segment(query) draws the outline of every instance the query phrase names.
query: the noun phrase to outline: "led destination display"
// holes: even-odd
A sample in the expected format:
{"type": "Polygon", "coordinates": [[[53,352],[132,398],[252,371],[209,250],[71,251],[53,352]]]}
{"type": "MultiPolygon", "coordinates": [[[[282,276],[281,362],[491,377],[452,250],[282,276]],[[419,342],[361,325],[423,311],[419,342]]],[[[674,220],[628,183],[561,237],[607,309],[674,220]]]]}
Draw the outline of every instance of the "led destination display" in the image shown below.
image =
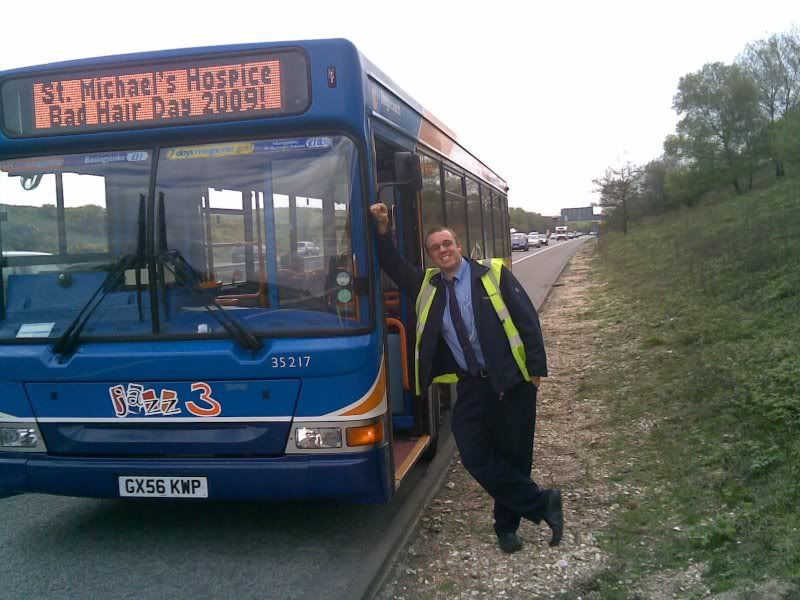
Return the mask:
{"type": "Polygon", "coordinates": [[[47,135],[118,129],[133,129],[196,122],[226,120],[302,112],[308,105],[309,93],[305,58],[295,51],[248,58],[244,60],[218,59],[141,66],[137,69],[110,69],[96,70],[60,77],[56,74],[9,81],[3,84],[4,129],[12,135],[47,135]]]}
{"type": "Polygon", "coordinates": [[[36,129],[117,123],[137,123],[186,117],[273,110],[282,108],[280,80],[280,64],[277,60],[202,68],[196,67],[183,69],[92,78],[61,80],[43,83],[34,83],[34,108],[36,129]]]}

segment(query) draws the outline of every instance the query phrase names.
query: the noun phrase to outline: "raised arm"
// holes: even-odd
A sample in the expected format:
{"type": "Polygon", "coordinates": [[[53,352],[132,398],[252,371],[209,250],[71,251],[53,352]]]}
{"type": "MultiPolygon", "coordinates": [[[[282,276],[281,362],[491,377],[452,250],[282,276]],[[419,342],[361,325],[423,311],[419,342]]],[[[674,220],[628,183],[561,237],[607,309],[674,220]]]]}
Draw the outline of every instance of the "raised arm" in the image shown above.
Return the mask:
{"type": "Polygon", "coordinates": [[[378,257],[381,268],[386,272],[397,285],[412,296],[416,298],[422,283],[424,273],[410,263],[399,253],[392,240],[389,232],[388,209],[384,203],[376,203],[369,208],[375,222],[378,257]]]}

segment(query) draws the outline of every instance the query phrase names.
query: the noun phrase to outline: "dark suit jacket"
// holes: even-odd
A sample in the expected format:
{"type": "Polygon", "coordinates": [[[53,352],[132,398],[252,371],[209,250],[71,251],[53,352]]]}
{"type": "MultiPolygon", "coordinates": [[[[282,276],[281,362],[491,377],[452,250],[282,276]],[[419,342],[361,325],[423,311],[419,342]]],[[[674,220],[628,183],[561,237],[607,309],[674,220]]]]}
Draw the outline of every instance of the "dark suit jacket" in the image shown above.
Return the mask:
{"type": "MultiPolygon", "coordinates": [[[[478,336],[492,387],[499,394],[525,381],[511,353],[508,338],[479,278],[490,269],[473,260],[465,258],[470,261],[472,285],[472,302],[478,336]]],[[[546,356],[538,316],[527,294],[511,271],[504,267],[500,281],[500,291],[509,311],[512,320],[519,331],[525,349],[527,370],[531,376],[547,376],[546,356]]],[[[419,372],[421,389],[425,391],[433,378],[441,374],[459,372],[459,368],[441,333],[444,313],[446,306],[446,291],[439,273],[430,280],[437,289],[423,333],[420,348],[419,372]]],[[[415,301],[424,280],[424,272],[410,264],[399,254],[389,235],[376,234],[378,255],[382,269],[415,301]]]]}

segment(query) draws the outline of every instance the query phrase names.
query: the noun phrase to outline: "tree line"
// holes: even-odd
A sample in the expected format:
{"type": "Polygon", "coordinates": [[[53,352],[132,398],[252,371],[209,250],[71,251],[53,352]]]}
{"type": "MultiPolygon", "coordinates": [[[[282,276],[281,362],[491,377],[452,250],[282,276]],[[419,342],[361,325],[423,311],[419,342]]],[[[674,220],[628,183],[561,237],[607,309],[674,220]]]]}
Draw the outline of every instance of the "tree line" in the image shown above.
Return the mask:
{"type": "Polygon", "coordinates": [[[748,44],[732,65],[719,62],[707,63],[699,70],[681,77],[672,103],[680,119],[675,132],[664,139],[662,155],[645,164],[626,163],[620,166],[608,168],[603,176],[592,180],[610,224],[626,233],[631,221],[644,216],[658,214],[683,206],[694,206],[706,193],[726,189],[738,195],[752,189],[757,180],[773,182],[786,176],[788,170],[800,168],[800,29],[795,28],[748,44]]]}
{"type": "MultiPolygon", "coordinates": [[[[0,217],[6,222],[0,231],[3,249],[7,251],[35,251],[55,254],[59,253],[59,219],[57,207],[53,204],[45,204],[41,206],[23,206],[0,204],[0,217]]],[[[70,251],[106,251],[107,245],[106,208],[95,205],[65,208],[63,220],[70,251]]]]}
{"type": "Polygon", "coordinates": [[[551,217],[543,216],[541,214],[528,212],[521,208],[509,208],[509,223],[510,227],[515,229],[519,232],[529,233],[535,231],[540,233],[544,233],[553,228],[553,221],[551,217]]]}

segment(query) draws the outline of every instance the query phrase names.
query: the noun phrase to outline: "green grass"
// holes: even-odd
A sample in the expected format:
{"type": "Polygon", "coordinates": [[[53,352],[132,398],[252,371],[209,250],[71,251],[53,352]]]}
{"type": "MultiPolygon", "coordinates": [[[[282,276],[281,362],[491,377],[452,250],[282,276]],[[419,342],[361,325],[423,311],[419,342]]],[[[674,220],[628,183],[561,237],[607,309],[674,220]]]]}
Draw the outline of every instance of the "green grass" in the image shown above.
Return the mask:
{"type": "MultiPolygon", "coordinates": [[[[633,226],[628,236],[611,234],[600,242],[594,266],[602,285],[586,318],[600,318],[603,344],[599,366],[583,385],[588,391],[607,396],[612,411],[607,421],[617,434],[608,456],[618,468],[611,481],[642,490],[635,502],[620,494],[619,508],[604,541],[624,579],[638,580],[655,571],[686,568],[691,562],[707,564],[707,582],[715,592],[770,578],[796,582],[800,577],[800,180],[787,180],[773,187],[721,202],[711,203],[633,226]]],[[[605,596],[617,596],[605,578],[596,582],[605,596]]]]}

